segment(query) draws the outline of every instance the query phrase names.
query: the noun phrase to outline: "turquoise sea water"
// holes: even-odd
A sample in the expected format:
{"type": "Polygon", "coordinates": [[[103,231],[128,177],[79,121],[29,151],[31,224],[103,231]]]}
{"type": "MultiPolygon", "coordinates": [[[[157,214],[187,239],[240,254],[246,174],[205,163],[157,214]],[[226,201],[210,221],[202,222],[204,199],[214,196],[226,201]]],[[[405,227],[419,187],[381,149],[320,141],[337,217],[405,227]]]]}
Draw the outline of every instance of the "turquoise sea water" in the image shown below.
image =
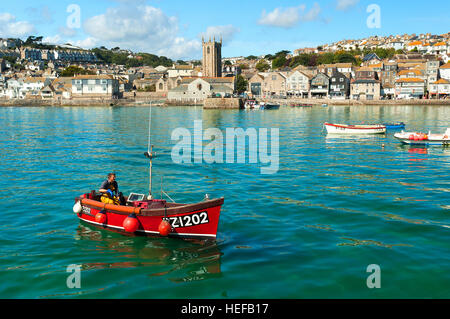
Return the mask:
{"type": "Polygon", "coordinates": [[[72,211],[74,197],[98,187],[108,172],[116,171],[122,192],[146,192],[148,183],[148,163],[142,153],[146,152],[149,108],[110,108],[0,108],[0,298],[326,298],[450,298],[450,148],[435,147],[427,149],[401,146],[392,135],[358,138],[327,138],[322,131],[323,122],[366,123],[405,121],[409,130],[444,132],[450,125],[450,107],[338,107],[299,109],[284,107],[277,111],[206,110],[189,107],[153,108],[152,141],[158,154],[154,169],[154,192],[159,193],[161,175],[165,191],[178,202],[194,202],[202,200],[206,192],[212,197],[225,197],[217,241],[195,243],[172,239],[136,238],[123,236],[80,223],[72,211]],[[210,128],[280,128],[279,172],[272,175],[261,175],[262,164],[173,164],[170,154],[176,142],[171,140],[171,132],[179,126],[193,130],[194,120],[203,120],[203,129],[210,128]],[[370,264],[379,264],[381,271],[381,289],[368,289],[366,281],[370,274],[366,270],[370,264]],[[68,276],[67,267],[73,264],[81,266],[81,288],[69,289],[66,283],[68,276]]]}

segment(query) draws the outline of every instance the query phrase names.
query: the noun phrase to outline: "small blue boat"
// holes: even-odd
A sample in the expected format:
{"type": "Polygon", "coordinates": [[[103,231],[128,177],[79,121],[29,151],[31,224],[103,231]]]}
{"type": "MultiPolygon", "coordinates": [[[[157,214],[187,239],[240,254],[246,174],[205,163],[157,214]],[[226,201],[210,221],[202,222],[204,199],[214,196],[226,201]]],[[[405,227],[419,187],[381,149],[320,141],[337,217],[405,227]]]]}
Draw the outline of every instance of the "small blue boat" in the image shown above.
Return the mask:
{"type": "Polygon", "coordinates": [[[399,123],[388,123],[382,124],[388,129],[405,129],[406,126],[405,123],[401,122],[399,123]]]}

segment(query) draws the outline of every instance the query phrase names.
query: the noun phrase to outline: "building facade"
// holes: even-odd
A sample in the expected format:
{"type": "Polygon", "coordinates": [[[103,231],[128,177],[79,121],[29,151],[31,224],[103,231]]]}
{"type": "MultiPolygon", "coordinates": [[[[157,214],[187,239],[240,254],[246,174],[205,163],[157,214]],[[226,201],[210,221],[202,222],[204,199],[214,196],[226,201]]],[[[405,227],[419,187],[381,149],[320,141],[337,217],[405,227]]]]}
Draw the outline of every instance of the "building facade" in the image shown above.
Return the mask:
{"type": "Polygon", "coordinates": [[[180,102],[193,103],[197,104],[210,97],[224,97],[231,96],[234,91],[234,78],[204,78],[185,78],[179,86],[168,91],[168,100],[172,102],[180,102]]]}
{"type": "Polygon", "coordinates": [[[286,79],[287,93],[291,96],[306,98],[309,96],[310,82],[311,77],[299,71],[294,71],[294,72],[288,75],[286,79]]]}
{"type": "Polygon", "coordinates": [[[72,79],[72,97],[97,97],[114,98],[119,96],[119,80],[115,79],[110,75],[84,75],[80,76],[77,76],[72,79]]]}
{"type": "Polygon", "coordinates": [[[346,99],[349,97],[350,93],[350,81],[344,74],[339,72],[335,72],[331,77],[330,80],[330,84],[329,95],[331,99],[346,99]]]}
{"type": "Polygon", "coordinates": [[[326,74],[320,73],[319,73],[313,77],[311,81],[310,90],[310,94],[312,98],[327,98],[329,95],[329,87],[330,83],[329,78],[326,74]]]}

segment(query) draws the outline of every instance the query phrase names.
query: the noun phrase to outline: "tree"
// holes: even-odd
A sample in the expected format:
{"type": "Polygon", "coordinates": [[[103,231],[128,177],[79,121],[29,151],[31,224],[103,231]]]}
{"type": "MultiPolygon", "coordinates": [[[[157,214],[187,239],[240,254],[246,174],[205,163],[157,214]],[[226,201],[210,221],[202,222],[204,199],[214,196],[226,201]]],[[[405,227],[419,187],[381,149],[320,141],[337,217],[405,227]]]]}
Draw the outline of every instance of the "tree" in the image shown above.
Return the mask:
{"type": "Polygon", "coordinates": [[[241,75],[237,75],[236,80],[236,90],[238,94],[245,93],[243,92],[247,91],[248,85],[248,81],[241,75]]]}
{"type": "Polygon", "coordinates": [[[261,60],[256,64],[255,68],[260,72],[264,72],[270,69],[270,65],[264,60],[261,60]]]}
{"type": "Polygon", "coordinates": [[[232,66],[232,63],[228,60],[224,62],[224,65],[227,66],[232,66]]]}
{"type": "Polygon", "coordinates": [[[339,63],[349,63],[356,64],[356,59],[352,54],[348,53],[341,53],[337,55],[336,56],[336,62],[339,63]]]}
{"type": "Polygon", "coordinates": [[[285,66],[287,62],[286,56],[284,55],[279,55],[279,56],[275,58],[272,62],[272,68],[275,69],[281,68],[285,66]]]}
{"type": "Polygon", "coordinates": [[[248,60],[256,60],[259,58],[257,56],[251,55],[245,58],[248,60]]]}
{"type": "Polygon", "coordinates": [[[95,73],[93,72],[77,66],[69,66],[61,72],[61,76],[64,77],[72,77],[76,75],[94,75],[95,73]]]}

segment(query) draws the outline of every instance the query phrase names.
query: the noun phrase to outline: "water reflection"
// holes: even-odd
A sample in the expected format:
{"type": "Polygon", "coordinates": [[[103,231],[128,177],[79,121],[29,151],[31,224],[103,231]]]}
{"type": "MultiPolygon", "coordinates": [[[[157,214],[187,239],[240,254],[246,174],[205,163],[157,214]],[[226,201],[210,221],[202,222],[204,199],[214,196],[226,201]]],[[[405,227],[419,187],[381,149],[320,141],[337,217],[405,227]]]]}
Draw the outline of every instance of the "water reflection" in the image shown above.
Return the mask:
{"type": "Polygon", "coordinates": [[[149,276],[167,276],[169,281],[176,282],[201,281],[214,277],[221,276],[221,257],[223,254],[220,250],[218,244],[215,240],[186,240],[159,238],[143,238],[125,237],[121,235],[98,229],[92,226],[80,224],[77,230],[77,239],[91,241],[96,244],[94,249],[103,254],[110,253],[118,253],[118,261],[112,262],[103,262],[83,263],[82,270],[103,269],[138,268],[146,267],[145,271],[150,270],[149,276]],[[161,270],[161,266],[165,271],[154,271],[161,270]]]}

